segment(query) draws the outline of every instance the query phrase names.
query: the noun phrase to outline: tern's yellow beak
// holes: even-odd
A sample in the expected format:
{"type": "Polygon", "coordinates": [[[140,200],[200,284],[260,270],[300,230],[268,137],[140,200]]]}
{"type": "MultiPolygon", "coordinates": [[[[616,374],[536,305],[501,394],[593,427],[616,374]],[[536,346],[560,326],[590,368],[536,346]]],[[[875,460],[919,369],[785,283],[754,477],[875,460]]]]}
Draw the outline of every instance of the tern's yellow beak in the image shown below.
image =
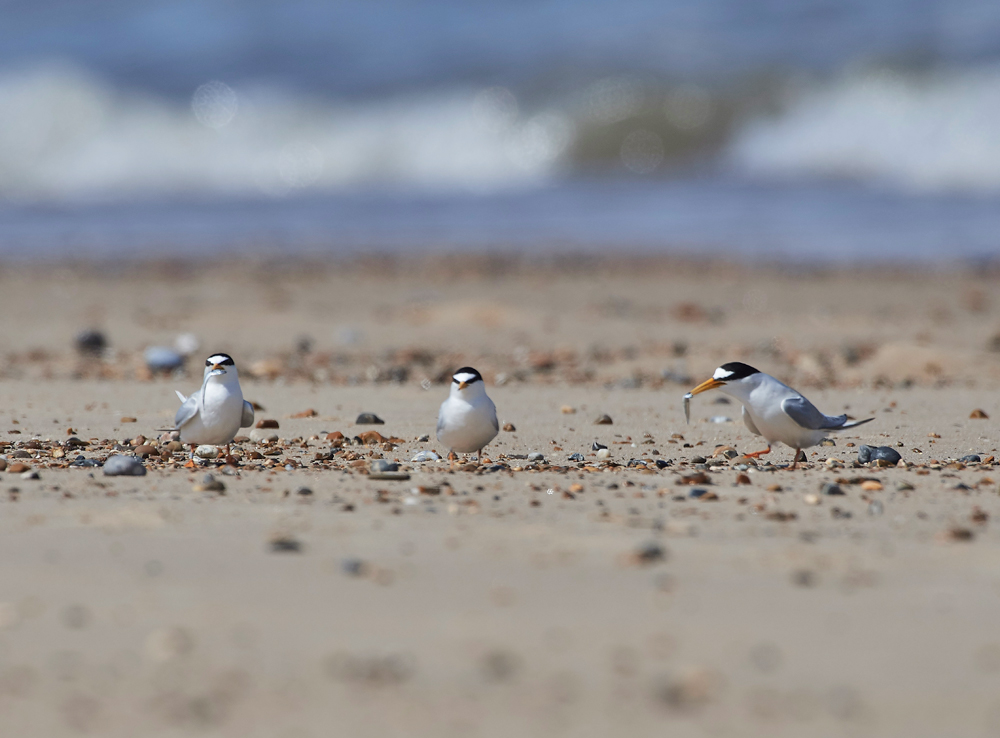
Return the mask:
{"type": "Polygon", "coordinates": [[[714,378],[710,378],[700,384],[689,393],[692,395],[696,395],[703,392],[723,386],[725,383],[714,378]]]}
{"type": "Polygon", "coordinates": [[[213,364],[212,369],[213,371],[218,370],[223,368],[221,364],[213,364]]]}
{"type": "Polygon", "coordinates": [[[458,387],[460,390],[464,389],[468,386],[468,382],[463,381],[459,383],[458,387]]]}

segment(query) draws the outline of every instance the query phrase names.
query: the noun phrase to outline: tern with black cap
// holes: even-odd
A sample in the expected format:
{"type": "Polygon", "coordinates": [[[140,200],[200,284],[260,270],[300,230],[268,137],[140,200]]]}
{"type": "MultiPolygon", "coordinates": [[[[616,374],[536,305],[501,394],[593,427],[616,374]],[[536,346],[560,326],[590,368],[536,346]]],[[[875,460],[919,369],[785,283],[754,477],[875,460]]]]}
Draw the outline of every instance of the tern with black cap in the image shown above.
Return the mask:
{"type": "Polygon", "coordinates": [[[693,396],[716,388],[742,403],[744,423],[751,432],[764,437],[769,443],[767,450],[744,454],[755,458],[768,453],[774,443],[781,442],[796,450],[795,461],[800,460],[802,450],[818,444],[830,432],[850,429],[871,421],[874,417],[858,421],[850,420],[847,415],[833,416],[825,415],[800,393],[771,376],[741,362],[729,362],[717,368],[713,376],[696,387],[685,397],[686,401],[693,396]]]}
{"type": "Polygon", "coordinates": [[[481,460],[481,450],[495,438],[499,431],[499,425],[494,402],[487,396],[482,378],[478,371],[471,367],[462,367],[453,376],[449,397],[441,404],[437,426],[437,439],[452,451],[458,453],[469,453],[476,452],[481,460]]]}
{"type": "Polygon", "coordinates": [[[229,445],[241,427],[248,427],[253,424],[254,414],[252,405],[243,399],[237,370],[233,359],[228,354],[217,353],[210,356],[206,361],[202,386],[197,392],[188,397],[176,392],[182,403],[175,417],[175,429],[179,431],[181,442],[191,445],[192,451],[200,444],[226,445],[227,459],[229,455],[229,445]]]}

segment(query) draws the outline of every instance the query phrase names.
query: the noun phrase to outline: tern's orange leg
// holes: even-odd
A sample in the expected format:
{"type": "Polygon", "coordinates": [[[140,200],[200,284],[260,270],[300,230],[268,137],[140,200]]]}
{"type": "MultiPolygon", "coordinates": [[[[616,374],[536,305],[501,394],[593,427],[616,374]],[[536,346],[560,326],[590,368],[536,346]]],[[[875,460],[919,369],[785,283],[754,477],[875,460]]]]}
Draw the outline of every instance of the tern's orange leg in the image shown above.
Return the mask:
{"type": "Polygon", "coordinates": [[[770,453],[771,449],[770,445],[764,450],[753,452],[745,453],[744,456],[751,458],[758,458],[763,455],[770,453]]]}

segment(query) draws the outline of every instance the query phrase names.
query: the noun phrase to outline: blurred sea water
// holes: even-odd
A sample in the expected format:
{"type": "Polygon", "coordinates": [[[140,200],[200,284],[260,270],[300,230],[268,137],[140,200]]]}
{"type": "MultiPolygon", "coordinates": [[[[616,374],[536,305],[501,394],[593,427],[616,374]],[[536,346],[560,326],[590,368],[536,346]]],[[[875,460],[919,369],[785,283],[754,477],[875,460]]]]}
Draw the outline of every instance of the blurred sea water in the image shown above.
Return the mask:
{"type": "Polygon", "coordinates": [[[161,2],[17,0],[5,4],[0,32],[0,253],[9,258],[218,254],[223,251],[339,254],[461,249],[547,253],[580,250],[660,252],[785,258],[805,262],[983,260],[1000,255],[1000,6],[985,0],[795,2],[597,0],[513,3],[442,0],[319,3],[264,0],[166,0],[161,2]]]}

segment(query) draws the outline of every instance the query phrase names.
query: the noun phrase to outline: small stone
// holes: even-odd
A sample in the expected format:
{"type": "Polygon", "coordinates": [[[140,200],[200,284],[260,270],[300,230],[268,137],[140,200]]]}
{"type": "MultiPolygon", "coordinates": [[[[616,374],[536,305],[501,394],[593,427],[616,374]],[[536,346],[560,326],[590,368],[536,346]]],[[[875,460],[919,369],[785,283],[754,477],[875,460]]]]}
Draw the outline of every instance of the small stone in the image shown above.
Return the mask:
{"type": "Polygon", "coordinates": [[[577,409],[569,405],[565,405],[561,407],[561,414],[575,414],[577,409]]]}
{"type": "Polygon", "coordinates": [[[594,425],[612,425],[613,421],[611,417],[607,414],[602,414],[595,420],[594,425]]]}
{"type": "Polygon", "coordinates": [[[832,483],[824,483],[821,487],[821,494],[829,496],[843,496],[845,493],[838,484],[832,483]]]}
{"type": "Polygon", "coordinates": [[[296,494],[300,496],[313,496],[313,490],[306,486],[301,486],[296,489],[296,494]]]}
{"type": "Polygon", "coordinates": [[[39,472],[36,470],[30,469],[21,473],[20,478],[26,480],[40,480],[41,478],[39,472]]]}
{"type": "Polygon", "coordinates": [[[272,552],[301,552],[302,548],[302,544],[297,540],[289,536],[279,536],[272,539],[269,544],[272,552]]]}
{"type": "Polygon", "coordinates": [[[879,460],[883,460],[888,462],[892,465],[898,464],[902,456],[893,448],[886,446],[873,447],[865,445],[861,445],[858,449],[858,462],[864,464],[879,460]]]}
{"type": "Polygon", "coordinates": [[[430,438],[429,434],[424,434],[417,439],[417,442],[429,442],[430,438]]]}
{"type": "Polygon", "coordinates": [[[914,485],[905,481],[901,481],[896,484],[896,491],[909,491],[915,489],[914,485]]]}
{"type": "Polygon", "coordinates": [[[691,459],[691,463],[696,464],[705,464],[707,461],[706,457],[702,456],[696,456],[691,459]]]}
{"type": "Polygon", "coordinates": [[[654,541],[640,545],[632,555],[631,560],[635,563],[641,565],[648,565],[664,561],[666,558],[666,551],[660,544],[654,541]]]}
{"type": "Polygon", "coordinates": [[[205,474],[201,483],[194,485],[193,489],[197,492],[224,492],[226,488],[225,484],[220,480],[216,479],[212,474],[205,474]]]}
{"type": "Polygon", "coordinates": [[[503,431],[508,432],[515,432],[516,430],[514,424],[510,423],[505,423],[502,428],[503,431]]]}
{"type": "Polygon", "coordinates": [[[384,420],[383,420],[373,413],[363,412],[357,417],[355,424],[359,425],[374,424],[384,424],[384,420]]]}
{"type": "Polygon", "coordinates": [[[605,447],[604,447],[597,450],[596,455],[597,459],[605,459],[609,458],[610,454],[609,450],[605,447]]]}
{"type": "Polygon", "coordinates": [[[750,477],[744,473],[739,473],[736,478],[736,485],[750,485],[751,481],[750,477]]]}
{"type": "Polygon", "coordinates": [[[8,463],[6,459],[0,458],[0,472],[6,471],[8,463]]]}
{"type": "Polygon", "coordinates": [[[103,467],[104,476],[142,476],[146,475],[147,471],[141,461],[131,456],[117,455],[113,455],[106,460],[103,467]]]}
{"type": "Polygon", "coordinates": [[[814,506],[821,504],[822,499],[820,495],[813,493],[808,493],[803,496],[803,500],[806,504],[814,506]]]}
{"type": "Polygon", "coordinates": [[[341,564],[341,569],[346,575],[356,577],[362,577],[368,572],[369,566],[363,560],[356,558],[350,558],[342,560],[341,564]]]}
{"type": "Polygon", "coordinates": [[[128,416],[121,417],[119,422],[124,424],[129,423],[136,423],[138,418],[128,416]]]}
{"type": "Polygon", "coordinates": [[[255,424],[255,428],[260,429],[278,429],[279,425],[278,421],[274,419],[261,419],[255,424]]]}
{"type": "Polygon", "coordinates": [[[139,446],[134,449],[136,455],[144,458],[154,454],[158,454],[156,447],[151,445],[145,444],[139,446]]]}
{"type": "Polygon", "coordinates": [[[425,450],[417,453],[410,461],[417,463],[440,460],[441,456],[435,452],[430,450],[425,450]]]}
{"type": "Polygon", "coordinates": [[[22,462],[15,462],[10,464],[7,468],[8,473],[17,474],[21,474],[27,471],[32,467],[22,462]]]}
{"type": "Polygon", "coordinates": [[[880,491],[883,489],[883,485],[879,482],[875,480],[865,480],[861,485],[861,489],[865,491],[880,491]]]}
{"type": "Polygon", "coordinates": [[[216,459],[220,454],[220,449],[216,446],[207,444],[203,444],[196,447],[194,454],[196,456],[203,459],[216,459]]]}
{"type": "Polygon", "coordinates": [[[147,369],[153,374],[168,374],[184,366],[185,362],[185,356],[172,348],[160,346],[150,346],[144,352],[144,359],[147,369]]]}
{"type": "Polygon", "coordinates": [[[745,455],[741,455],[735,457],[730,460],[730,464],[733,466],[745,465],[746,466],[757,466],[757,461],[753,457],[749,457],[745,455]]]}
{"type": "Polygon", "coordinates": [[[819,445],[826,447],[835,447],[836,443],[834,439],[828,438],[824,438],[826,439],[822,439],[819,445]]]}
{"type": "Polygon", "coordinates": [[[594,441],[591,448],[592,451],[598,451],[602,449],[607,449],[607,446],[603,445],[596,441],[594,441]]]}
{"type": "Polygon", "coordinates": [[[371,472],[379,473],[388,472],[394,472],[398,471],[398,464],[390,462],[384,459],[376,459],[371,461],[369,468],[371,472]]]}
{"type": "Polygon", "coordinates": [[[537,452],[530,452],[527,457],[528,461],[543,462],[545,459],[544,454],[537,452]]]}
{"type": "Polygon", "coordinates": [[[709,491],[703,488],[693,488],[688,492],[688,497],[696,499],[705,496],[709,491]]]}
{"type": "Polygon", "coordinates": [[[173,440],[166,444],[166,450],[172,452],[178,452],[184,450],[184,444],[177,440],[173,440]]]}
{"type": "Polygon", "coordinates": [[[314,409],[311,408],[306,410],[296,413],[291,416],[294,419],[298,419],[316,417],[319,413],[314,409]]]}
{"type": "Polygon", "coordinates": [[[988,419],[989,416],[981,409],[974,409],[970,415],[970,419],[988,419]]]}
{"type": "Polygon", "coordinates": [[[968,542],[974,539],[974,535],[973,531],[967,528],[959,527],[952,527],[938,536],[940,540],[962,542],[968,542]]]}
{"type": "Polygon", "coordinates": [[[655,462],[655,466],[659,469],[663,469],[673,465],[672,460],[657,459],[655,462]]]}
{"type": "Polygon", "coordinates": [[[71,448],[82,447],[88,446],[89,442],[81,439],[75,436],[71,436],[67,438],[64,445],[71,448]]]}
{"type": "Polygon", "coordinates": [[[971,454],[958,459],[958,461],[965,464],[970,464],[975,463],[977,464],[983,462],[980,456],[976,454],[971,454]]]}
{"type": "Polygon", "coordinates": [[[580,453],[572,453],[568,458],[569,461],[580,462],[585,462],[585,457],[580,453]]]}
{"type": "Polygon", "coordinates": [[[108,346],[108,341],[104,334],[100,331],[92,329],[82,331],[77,334],[74,340],[75,347],[80,354],[87,356],[100,356],[108,346]]]}
{"type": "Polygon", "coordinates": [[[360,433],[358,437],[364,445],[380,445],[388,440],[378,432],[373,430],[360,433]]]}
{"type": "Polygon", "coordinates": [[[255,428],[251,430],[249,436],[251,441],[258,443],[266,441],[271,442],[278,441],[279,437],[277,433],[275,433],[269,429],[255,428]]]}
{"type": "Polygon", "coordinates": [[[722,457],[728,459],[732,459],[739,455],[737,449],[731,446],[718,446],[712,454],[712,458],[722,457]]]}

